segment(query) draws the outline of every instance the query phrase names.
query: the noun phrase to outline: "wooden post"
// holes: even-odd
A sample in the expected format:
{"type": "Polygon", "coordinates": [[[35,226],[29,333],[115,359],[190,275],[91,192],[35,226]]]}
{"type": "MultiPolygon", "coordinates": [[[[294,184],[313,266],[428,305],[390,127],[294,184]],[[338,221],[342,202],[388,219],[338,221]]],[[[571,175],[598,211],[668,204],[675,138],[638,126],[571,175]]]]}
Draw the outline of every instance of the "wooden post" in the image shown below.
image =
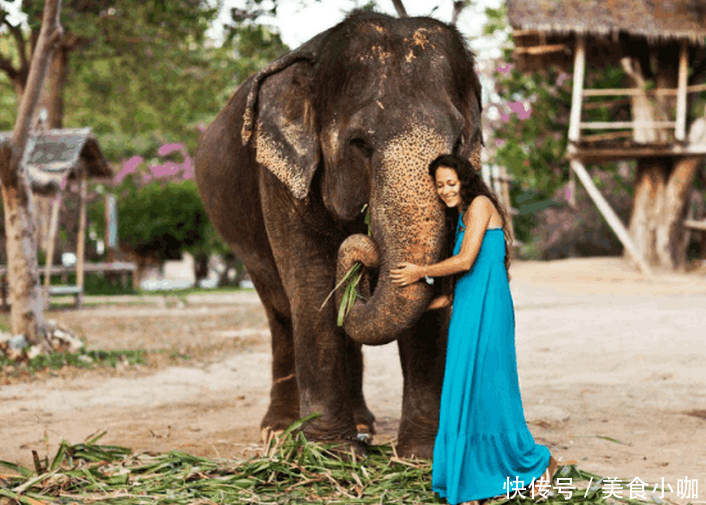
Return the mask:
{"type": "Polygon", "coordinates": [[[577,142],[580,137],[580,127],[584,80],[585,68],[586,45],[585,36],[581,34],[577,34],[574,58],[573,86],[572,93],[572,100],[570,117],[568,138],[570,142],[577,142]]]}
{"type": "Polygon", "coordinates": [[[47,302],[49,294],[48,290],[51,284],[51,270],[53,262],[53,257],[55,249],[56,234],[58,227],[58,223],[62,198],[62,193],[60,190],[55,197],[52,205],[50,223],[46,241],[47,239],[47,254],[45,266],[44,279],[45,295],[47,302]]]}
{"type": "Polygon", "coordinates": [[[495,194],[500,198],[502,198],[501,185],[499,170],[497,165],[493,164],[491,167],[491,171],[492,189],[495,194]]]}
{"type": "Polygon", "coordinates": [[[104,199],[105,205],[105,236],[106,260],[109,264],[115,261],[115,253],[117,246],[117,205],[115,195],[107,192],[104,199]]]}
{"type": "Polygon", "coordinates": [[[650,277],[654,276],[651,269],[632,241],[627,230],[623,224],[593,182],[590,176],[581,162],[576,159],[572,159],[570,163],[571,169],[574,171],[601,213],[626,249],[636,262],[643,273],[650,277]]]}
{"type": "Polygon", "coordinates": [[[487,164],[483,164],[481,168],[481,172],[482,178],[485,183],[488,187],[492,189],[491,179],[490,174],[490,169],[488,165],[487,164]]]}
{"type": "Polygon", "coordinates": [[[510,193],[510,182],[507,174],[507,170],[505,166],[500,166],[499,168],[502,202],[507,213],[509,234],[512,241],[514,242],[514,228],[512,218],[512,207],[510,193]]]}
{"type": "Polygon", "coordinates": [[[677,105],[676,117],[675,140],[680,141],[685,140],[686,136],[687,97],[688,71],[688,46],[686,41],[682,41],[681,45],[679,65],[678,76],[677,105]]]}
{"type": "Polygon", "coordinates": [[[8,282],[7,275],[6,271],[3,271],[1,280],[2,302],[2,310],[6,310],[9,309],[8,298],[8,282]]]}
{"type": "Polygon", "coordinates": [[[575,173],[572,169],[569,173],[568,193],[568,202],[571,208],[576,208],[576,178],[575,173]]]}
{"type": "Polygon", "coordinates": [[[76,283],[79,290],[77,297],[77,309],[82,305],[84,280],[85,241],[86,235],[86,208],[87,186],[87,171],[85,164],[81,163],[80,172],[80,196],[79,219],[79,224],[77,248],[76,283]]]}

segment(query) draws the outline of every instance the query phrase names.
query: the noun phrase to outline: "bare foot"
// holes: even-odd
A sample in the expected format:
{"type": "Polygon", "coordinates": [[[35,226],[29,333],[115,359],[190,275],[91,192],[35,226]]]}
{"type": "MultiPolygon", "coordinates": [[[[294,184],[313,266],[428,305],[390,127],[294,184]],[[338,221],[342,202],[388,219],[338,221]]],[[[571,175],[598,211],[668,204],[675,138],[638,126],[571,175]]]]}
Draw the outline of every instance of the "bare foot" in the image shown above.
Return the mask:
{"type": "Polygon", "coordinates": [[[547,498],[542,492],[547,493],[547,488],[551,485],[558,466],[557,460],[550,456],[550,460],[547,468],[543,474],[537,479],[536,479],[531,492],[531,497],[536,501],[542,501],[547,498]]]}

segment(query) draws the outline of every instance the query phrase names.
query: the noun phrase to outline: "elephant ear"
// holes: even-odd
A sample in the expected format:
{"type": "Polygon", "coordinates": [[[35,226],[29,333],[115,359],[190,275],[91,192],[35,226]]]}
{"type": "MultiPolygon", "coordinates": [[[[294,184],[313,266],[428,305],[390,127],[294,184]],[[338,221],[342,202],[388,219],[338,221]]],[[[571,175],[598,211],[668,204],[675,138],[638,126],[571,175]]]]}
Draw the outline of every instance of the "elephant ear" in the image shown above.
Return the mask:
{"type": "Polygon", "coordinates": [[[291,53],[261,71],[253,78],[243,119],[242,138],[244,144],[253,143],[256,154],[256,161],[267,168],[271,172],[289,189],[295,198],[301,199],[307,196],[314,173],[320,161],[320,145],[315,131],[314,118],[309,89],[313,67],[309,61],[299,61],[313,59],[311,55],[291,53]]]}
{"type": "Polygon", "coordinates": [[[469,159],[475,171],[480,171],[482,167],[481,158],[481,152],[484,145],[482,130],[482,106],[481,85],[477,74],[475,70],[475,66],[472,55],[469,55],[469,66],[474,69],[471,73],[464,72],[464,79],[459,87],[466,90],[461,95],[461,104],[460,108],[465,118],[464,138],[467,139],[457,153],[469,159]]]}
{"type": "Polygon", "coordinates": [[[471,100],[471,113],[470,117],[471,121],[471,132],[469,146],[470,147],[469,160],[476,171],[482,170],[481,155],[482,148],[484,144],[482,132],[482,121],[481,117],[482,107],[480,88],[480,84],[478,84],[479,88],[474,94],[471,100]]]}

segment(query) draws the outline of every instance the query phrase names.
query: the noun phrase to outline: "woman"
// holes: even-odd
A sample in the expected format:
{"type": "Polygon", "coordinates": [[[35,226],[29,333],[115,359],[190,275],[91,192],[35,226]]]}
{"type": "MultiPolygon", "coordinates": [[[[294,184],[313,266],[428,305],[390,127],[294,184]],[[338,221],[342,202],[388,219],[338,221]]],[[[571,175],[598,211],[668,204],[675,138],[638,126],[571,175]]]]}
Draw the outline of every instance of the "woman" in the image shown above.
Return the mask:
{"type": "MultiPolygon", "coordinates": [[[[446,367],[442,392],[439,428],[435,442],[432,481],[433,489],[452,504],[463,502],[475,503],[479,500],[509,493],[513,495],[517,487],[534,485],[522,494],[530,499],[547,490],[557,465],[546,447],[535,443],[525,421],[518,382],[514,340],[514,313],[507,272],[509,262],[504,230],[508,220],[499,202],[467,160],[457,155],[442,155],[431,163],[429,169],[439,197],[447,207],[458,214],[453,256],[436,264],[421,266],[403,262],[391,272],[393,283],[403,287],[425,278],[463,273],[455,284],[452,315],[449,327],[446,367]]],[[[429,308],[441,307],[444,301],[435,300],[429,308]]]]}

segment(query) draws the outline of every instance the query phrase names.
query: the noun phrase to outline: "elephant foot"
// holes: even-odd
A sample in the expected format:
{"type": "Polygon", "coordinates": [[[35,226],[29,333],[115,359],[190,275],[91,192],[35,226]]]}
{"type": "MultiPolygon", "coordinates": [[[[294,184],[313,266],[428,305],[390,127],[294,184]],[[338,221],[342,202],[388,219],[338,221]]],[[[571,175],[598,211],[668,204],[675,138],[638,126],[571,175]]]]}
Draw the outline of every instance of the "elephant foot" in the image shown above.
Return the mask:
{"type": "Polygon", "coordinates": [[[352,454],[356,457],[365,458],[367,455],[368,444],[365,442],[361,442],[359,438],[355,440],[329,440],[325,441],[328,451],[334,455],[341,457],[349,456],[352,454]]]}
{"type": "Polygon", "coordinates": [[[271,444],[272,440],[277,436],[281,435],[285,430],[274,430],[269,427],[264,427],[266,428],[261,428],[260,435],[261,441],[264,446],[267,447],[271,444]]]}
{"type": "Polygon", "coordinates": [[[267,443],[274,435],[278,435],[285,431],[292,424],[298,420],[299,418],[298,414],[284,413],[276,409],[270,408],[260,424],[262,443],[267,443]]]}
{"type": "Polygon", "coordinates": [[[434,446],[438,428],[438,423],[436,420],[438,413],[419,412],[407,415],[403,412],[398,433],[396,449],[398,456],[408,458],[432,459],[434,446]]]}
{"type": "Polygon", "coordinates": [[[407,440],[402,440],[396,444],[395,449],[396,452],[399,457],[405,458],[432,459],[433,455],[434,443],[433,441],[407,440]]]}

